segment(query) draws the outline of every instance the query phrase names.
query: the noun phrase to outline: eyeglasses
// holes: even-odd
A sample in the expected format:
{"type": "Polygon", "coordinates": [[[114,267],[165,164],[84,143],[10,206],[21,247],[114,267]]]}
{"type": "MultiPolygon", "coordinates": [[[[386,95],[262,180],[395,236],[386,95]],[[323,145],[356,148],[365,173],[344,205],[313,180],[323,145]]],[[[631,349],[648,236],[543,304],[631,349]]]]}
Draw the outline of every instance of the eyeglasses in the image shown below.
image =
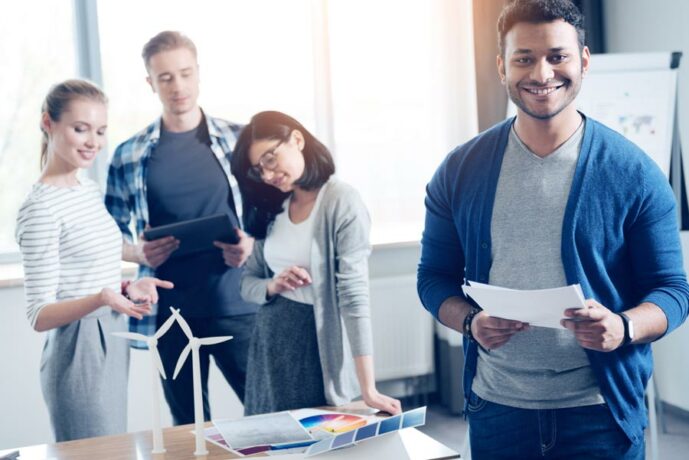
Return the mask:
{"type": "Polygon", "coordinates": [[[257,165],[252,165],[248,170],[248,176],[257,181],[261,182],[265,171],[274,171],[278,164],[277,156],[279,152],[276,151],[284,141],[280,141],[273,149],[264,153],[260,158],[257,165]]]}

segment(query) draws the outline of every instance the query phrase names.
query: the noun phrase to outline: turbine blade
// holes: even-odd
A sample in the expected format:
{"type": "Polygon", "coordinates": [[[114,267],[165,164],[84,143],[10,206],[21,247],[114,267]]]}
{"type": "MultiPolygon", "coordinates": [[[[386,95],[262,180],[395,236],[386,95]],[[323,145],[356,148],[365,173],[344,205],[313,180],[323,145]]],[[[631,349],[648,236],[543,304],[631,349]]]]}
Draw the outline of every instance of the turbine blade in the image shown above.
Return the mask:
{"type": "Polygon", "coordinates": [[[157,340],[158,339],[164,335],[170,328],[176,319],[177,318],[173,315],[172,315],[165,321],[155,333],[154,336],[157,340]]]}
{"type": "Polygon", "coordinates": [[[193,337],[193,335],[191,330],[188,324],[184,318],[183,318],[179,312],[179,309],[175,309],[172,307],[170,307],[174,317],[176,318],[180,326],[187,337],[190,341],[193,337]]]}
{"type": "Polygon", "coordinates": [[[154,359],[158,368],[159,372],[161,375],[163,379],[167,379],[162,360],[156,346],[152,346],[154,347],[149,347],[149,351],[154,355],[154,359]]]}
{"type": "Polygon", "coordinates": [[[219,337],[211,337],[203,338],[199,339],[200,344],[203,345],[211,345],[221,343],[232,339],[234,337],[230,336],[221,336],[219,337]]]}
{"type": "Polygon", "coordinates": [[[113,332],[112,335],[115,336],[124,338],[132,340],[139,341],[147,342],[149,338],[150,337],[144,336],[145,335],[139,333],[125,332],[113,332]]]}
{"type": "Polygon", "coordinates": [[[182,367],[191,350],[191,343],[189,343],[183,350],[179,357],[173,376],[173,380],[176,379],[176,378],[182,367]]]}

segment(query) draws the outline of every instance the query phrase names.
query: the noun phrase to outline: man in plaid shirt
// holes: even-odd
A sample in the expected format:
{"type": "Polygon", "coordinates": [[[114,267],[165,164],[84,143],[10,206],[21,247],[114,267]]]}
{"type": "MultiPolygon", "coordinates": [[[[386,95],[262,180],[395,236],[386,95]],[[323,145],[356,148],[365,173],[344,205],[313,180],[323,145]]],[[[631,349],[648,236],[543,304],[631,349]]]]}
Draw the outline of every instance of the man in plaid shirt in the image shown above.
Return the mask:
{"type": "MultiPolygon", "coordinates": [[[[231,155],[241,126],[206,115],[198,105],[199,79],[196,47],[190,39],[178,32],[164,31],[152,38],[144,47],[142,55],[148,74],[147,81],[162,103],[162,116],[119,146],[113,156],[108,175],[106,206],[120,227],[124,240],[123,259],[140,264],[139,275],[151,274],[174,282],[176,288],[160,296],[158,314],[130,323],[130,328],[149,336],[170,316],[169,306],[179,307],[196,337],[232,335],[234,339],[225,343],[201,348],[201,368],[205,419],[210,420],[207,389],[210,354],[238,396],[243,401],[249,340],[258,306],[244,301],[238,293],[242,267],[252,252],[254,238],[237,228],[239,242],[235,245],[216,242],[217,250],[175,257],[174,252],[180,243],[173,236],[146,242],[141,235],[145,229],[221,213],[233,214],[241,224],[243,203],[237,182],[230,170],[231,155]],[[129,224],[133,215],[138,238],[133,237],[129,224]]],[[[163,380],[164,391],[175,424],[186,424],[194,421],[192,367],[189,359],[175,380],[163,380]]],[[[176,324],[160,341],[158,348],[168,375],[172,375],[179,355],[188,341],[176,324]]]]}

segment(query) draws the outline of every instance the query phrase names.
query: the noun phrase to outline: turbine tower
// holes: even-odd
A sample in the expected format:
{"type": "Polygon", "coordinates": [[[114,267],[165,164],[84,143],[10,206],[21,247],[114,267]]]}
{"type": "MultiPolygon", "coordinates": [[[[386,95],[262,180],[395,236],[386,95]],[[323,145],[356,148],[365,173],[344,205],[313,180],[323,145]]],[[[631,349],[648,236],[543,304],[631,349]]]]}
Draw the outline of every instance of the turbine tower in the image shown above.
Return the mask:
{"type": "Polygon", "coordinates": [[[202,345],[211,345],[224,342],[233,338],[232,336],[225,336],[200,338],[194,337],[189,325],[179,312],[179,309],[170,308],[174,317],[189,340],[188,345],[184,348],[180,355],[174,372],[173,379],[175,379],[179,373],[191,350],[192,353],[193,384],[194,400],[195,427],[196,445],[195,455],[200,456],[208,454],[205,443],[204,432],[204,423],[202,397],[200,365],[199,350],[202,345]]]}

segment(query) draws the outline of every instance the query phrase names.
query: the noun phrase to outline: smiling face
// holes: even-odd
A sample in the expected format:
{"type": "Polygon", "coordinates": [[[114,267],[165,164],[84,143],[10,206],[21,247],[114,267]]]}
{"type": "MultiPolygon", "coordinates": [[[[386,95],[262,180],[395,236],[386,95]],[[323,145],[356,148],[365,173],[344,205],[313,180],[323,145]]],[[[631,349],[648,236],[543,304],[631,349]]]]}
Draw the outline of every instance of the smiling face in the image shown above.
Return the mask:
{"type": "Polygon", "coordinates": [[[575,111],[576,107],[573,103],[581,87],[582,80],[589,67],[590,52],[587,47],[580,49],[576,29],[562,19],[550,22],[533,24],[524,22],[517,23],[505,35],[505,56],[498,56],[498,69],[501,79],[506,86],[510,98],[518,108],[519,115],[526,115],[539,120],[549,120],[566,111],[575,111]]]}
{"type": "Polygon", "coordinates": [[[48,167],[61,171],[74,171],[91,166],[96,156],[104,145],[107,122],[107,108],[103,102],[84,98],[76,98],[70,102],[57,121],[51,119],[47,113],[43,113],[42,120],[43,128],[48,136],[48,167]]]}
{"type": "Polygon", "coordinates": [[[164,113],[174,116],[180,116],[198,109],[197,101],[199,94],[199,75],[196,57],[192,51],[185,47],[181,47],[160,52],[151,56],[147,66],[149,75],[147,81],[162,103],[164,113]]]}
{"type": "Polygon", "coordinates": [[[249,161],[252,167],[260,169],[260,176],[263,182],[276,188],[283,192],[292,192],[296,186],[295,182],[299,180],[304,173],[305,163],[303,154],[304,142],[303,134],[297,130],[293,130],[286,141],[281,141],[276,139],[260,140],[254,141],[249,150],[249,161]]]}

